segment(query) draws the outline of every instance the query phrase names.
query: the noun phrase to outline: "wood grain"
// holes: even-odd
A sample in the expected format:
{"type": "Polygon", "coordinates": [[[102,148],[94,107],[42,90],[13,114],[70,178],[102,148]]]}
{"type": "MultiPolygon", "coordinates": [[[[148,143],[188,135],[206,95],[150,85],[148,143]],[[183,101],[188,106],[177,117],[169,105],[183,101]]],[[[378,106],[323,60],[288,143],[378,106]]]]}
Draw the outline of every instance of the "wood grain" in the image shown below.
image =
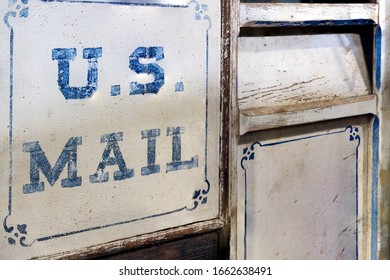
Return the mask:
{"type": "Polygon", "coordinates": [[[205,234],[160,244],[145,248],[105,257],[102,259],[111,260],[211,260],[220,258],[218,246],[219,240],[218,233],[215,232],[205,234]]]}

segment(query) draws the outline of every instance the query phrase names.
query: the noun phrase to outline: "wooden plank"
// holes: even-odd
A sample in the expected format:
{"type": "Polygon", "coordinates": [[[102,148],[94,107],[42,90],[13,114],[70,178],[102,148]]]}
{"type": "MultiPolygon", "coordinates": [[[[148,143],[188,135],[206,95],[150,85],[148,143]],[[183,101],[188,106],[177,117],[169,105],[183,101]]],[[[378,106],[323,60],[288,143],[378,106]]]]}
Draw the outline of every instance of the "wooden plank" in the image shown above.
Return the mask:
{"type": "Polygon", "coordinates": [[[150,247],[133,251],[126,252],[119,254],[101,258],[107,260],[213,260],[221,258],[219,254],[218,247],[219,239],[218,232],[209,233],[165,243],[150,247]]]}
{"type": "Polygon", "coordinates": [[[327,120],[347,117],[368,114],[376,114],[377,110],[377,99],[375,95],[368,95],[349,98],[343,98],[319,102],[313,102],[302,105],[274,107],[272,109],[268,108],[254,108],[240,111],[240,134],[243,135],[248,132],[257,130],[273,128],[327,120]]]}
{"type": "Polygon", "coordinates": [[[237,142],[238,144],[240,136],[239,133],[239,123],[240,119],[239,112],[237,91],[238,87],[237,80],[237,54],[239,30],[239,1],[235,0],[228,0],[231,4],[231,37],[230,35],[231,51],[230,79],[231,110],[230,123],[230,133],[231,137],[230,148],[230,198],[229,202],[230,222],[230,259],[237,259],[237,236],[239,230],[237,226],[237,170],[238,166],[237,163],[238,147],[237,142]]]}
{"type": "Polygon", "coordinates": [[[240,3],[240,26],[257,26],[304,25],[315,25],[322,24],[326,25],[363,24],[378,24],[378,4],[289,4],[278,4],[256,3],[240,3]]]}
{"type": "Polygon", "coordinates": [[[246,37],[240,37],[238,45],[238,102],[240,110],[258,107],[265,107],[284,106],[340,98],[367,95],[372,92],[372,86],[364,51],[360,35],[347,33],[349,34],[329,34],[278,36],[246,37]]]}
{"type": "Polygon", "coordinates": [[[231,17],[231,0],[223,0],[221,3],[222,21],[221,56],[222,60],[221,75],[221,93],[220,110],[222,119],[221,124],[220,153],[220,174],[219,178],[221,191],[221,197],[220,195],[221,204],[220,211],[221,219],[226,222],[225,227],[220,231],[219,246],[220,254],[229,257],[230,245],[229,247],[230,237],[230,226],[228,221],[230,220],[230,204],[229,200],[230,188],[230,180],[231,172],[230,168],[230,140],[231,136],[230,132],[231,128],[230,126],[231,98],[231,76],[230,71],[232,58],[231,51],[231,30],[232,26],[231,17]]]}
{"type": "Polygon", "coordinates": [[[371,259],[390,259],[390,246],[389,242],[390,222],[390,162],[390,139],[389,135],[390,127],[390,101],[389,97],[390,91],[390,68],[387,66],[390,59],[390,1],[386,0],[378,0],[380,6],[379,25],[375,31],[375,89],[378,96],[378,117],[374,122],[377,132],[372,134],[373,144],[373,152],[372,159],[377,161],[371,166],[373,187],[375,190],[375,194],[372,198],[372,202],[377,206],[378,211],[372,211],[372,226],[371,259]]]}

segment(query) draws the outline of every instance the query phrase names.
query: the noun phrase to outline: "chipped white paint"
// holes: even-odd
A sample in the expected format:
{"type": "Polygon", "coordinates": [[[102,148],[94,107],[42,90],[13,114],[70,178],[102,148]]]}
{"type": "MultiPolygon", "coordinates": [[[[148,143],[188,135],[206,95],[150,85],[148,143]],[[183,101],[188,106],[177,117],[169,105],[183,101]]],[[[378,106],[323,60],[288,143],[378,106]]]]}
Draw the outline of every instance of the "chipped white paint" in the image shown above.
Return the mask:
{"type": "Polygon", "coordinates": [[[371,87],[360,38],[355,34],[326,34],[320,35],[271,36],[263,37],[240,37],[238,48],[238,103],[241,110],[250,108],[282,106],[301,104],[307,102],[327,100],[337,98],[366,95],[371,92],[371,87]]]}
{"type": "Polygon", "coordinates": [[[368,72],[360,39],[358,35],[350,34],[326,34],[319,35],[274,36],[268,37],[240,37],[238,45],[238,104],[240,111],[240,135],[253,130],[332,119],[376,112],[376,102],[374,96],[368,96],[372,92],[368,72]]]}
{"type": "Polygon", "coordinates": [[[257,3],[240,3],[240,26],[257,26],[274,24],[286,22],[300,22],[317,21],[337,21],[360,20],[370,20],[377,24],[378,20],[378,4],[357,4],[353,5],[347,4],[283,4],[257,3]]]}
{"type": "Polygon", "coordinates": [[[220,4],[215,1],[88,1],[66,1],[1,1],[0,9],[4,22],[0,25],[1,119],[0,133],[2,140],[0,159],[0,211],[1,222],[0,259],[28,258],[68,252],[113,241],[217,218],[219,217],[218,148],[219,139],[220,31],[220,4]]]}
{"type": "Polygon", "coordinates": [[[276,128],[283,126],[290,126],[300,124],[317,122],[359,115],[370,114],[377,114],[377,99],[375,95],[360,96],[362,97],[333,100],[329,102],[313,102],[304,106],[274,107],[273,106],[274,112],[263,114],[264,108],[244,110],[240,111],[240,135],[244,135],[245,133],[262,129],[276,128]]]}
{"type": "Polygon", "coordinates": [[[377,235],[372,237],[378,240],[377,245],[374,249],[371,256],[372,259],[390,259],[389,237],[390,221],[390,168],[390,139],[389,135],[390,127],[390,101],[389,97],[390,83],[390,70],[389,66],[390,56],[390,1],[386,0],[378,0],[380,7],[379,21],[381,33],[381,47],[379,50],[381,54],[380,58],[375,65],[381,69],[380,75],[376,78],[380,85],[376,92],[378,96],[378,115],[380,123],[379,128],[379,137],[380,141],[378,155],[378,191],[377,195],[378,211],[376,214],[377,224],[377,235]]]}

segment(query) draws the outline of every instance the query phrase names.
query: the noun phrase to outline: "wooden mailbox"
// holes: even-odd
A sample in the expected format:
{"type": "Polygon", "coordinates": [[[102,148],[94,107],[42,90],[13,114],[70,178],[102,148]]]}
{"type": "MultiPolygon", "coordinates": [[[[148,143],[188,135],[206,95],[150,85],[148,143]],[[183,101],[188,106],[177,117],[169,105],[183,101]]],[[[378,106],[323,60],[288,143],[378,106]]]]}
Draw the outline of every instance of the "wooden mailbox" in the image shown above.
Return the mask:
{"type": "Polygon", "coordinates": [[[237,107],[232,121],[236,122],[233,140],[237,145],[234,151],[237,189],[237,228],[233,253],[236,258],[243,259],[367,259],[388,258],[388,181],[382,174],[388,174],[386,165],[387,159],[388,141],[384,135],[388,134],[386,86],[388,72],[385,62],[388,23],[385,16],[389,8],[389,3],[382,1],[243,1],[234,5],[235,19],[238,25],[234,31],[232,43],[237,53],[237,61],[233,65],[232,76],[236,77],[234,103],[237,107]]]}
{"type": "Polygon", "coordinates": [[[28,258],[57,255],[111,242],[207,221],[218,221],[220,214],[219,158],[220,121],[220,37],[221,19],[220,4],[215,1],[177,0],[127,0],[123,1],[87,0],[52,1],[48,0],[11,0],[1,2],[0,10],[5,19],[0,27],[1,49],[1,133],[2,137],[0,207],[3,234],[0,245],[0,258],[28,258]]]}
{"type": "Polygon", "coordinates": [[[389,204],[389,72],[386,63],[389,58],[389,20],[390,2],[383,0],[333,1],[329,0],[110,0],[5,0],[0,5],[3,21],[0,25],[0,148],[0,217],[2,224],[0,259],[61,258],[134,258],[327,259],[389,259],[389,204]]]}

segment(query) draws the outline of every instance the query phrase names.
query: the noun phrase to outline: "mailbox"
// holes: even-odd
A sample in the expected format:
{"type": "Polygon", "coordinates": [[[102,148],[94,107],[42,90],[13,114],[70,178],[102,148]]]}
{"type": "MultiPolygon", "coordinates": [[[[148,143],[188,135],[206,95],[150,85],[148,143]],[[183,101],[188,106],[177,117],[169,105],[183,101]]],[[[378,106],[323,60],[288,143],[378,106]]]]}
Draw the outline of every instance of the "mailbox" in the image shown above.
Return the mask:
{"type": "Polygon", "coordinates": [[[3,20],[0,26],[0,216],[1,222],[0,259],[245,259],[389,259],[389,204],[389,103],[388,38],[390,2],[385,0],[333,1],[319,0],[263,1],[247,0],[2,0],[0,10],[3,20]]]}
{"type": "Polygon", "coordinates": [[[4,20],[0,28],[1,44],[1,132],[2,136],[0,210],[2,222],[1,258],[32,258],[52,256],[115,241],[219,219],[220,197],[219,175],[220,103],[220,40],[221,16],[220,5],[217,1],[163,0],[88,1],[12,0],[0,3],[4,20]]]}
{"type": "Polygon", "coordinates": [[[236,40],[237,62],[233,71],[236,75],[234,103],[237,107],[236,115],[235,162],[237,193],[237,223],[235,257],[245,259],[366,259],[388,258],[387,223],[382,217],[388,217],[386,191],[388,182],[380,178],[382,161],[387,153],[382,149],[389,144],[381,136],[387,126],[383,109],[389,106],[383,98],[384,91],[383,76],[387,71],[383,63],[385,27],[384,16],[389,6],[382,1],[243,1],[236,5],[239,26],[235,30],[236,40]]]}

